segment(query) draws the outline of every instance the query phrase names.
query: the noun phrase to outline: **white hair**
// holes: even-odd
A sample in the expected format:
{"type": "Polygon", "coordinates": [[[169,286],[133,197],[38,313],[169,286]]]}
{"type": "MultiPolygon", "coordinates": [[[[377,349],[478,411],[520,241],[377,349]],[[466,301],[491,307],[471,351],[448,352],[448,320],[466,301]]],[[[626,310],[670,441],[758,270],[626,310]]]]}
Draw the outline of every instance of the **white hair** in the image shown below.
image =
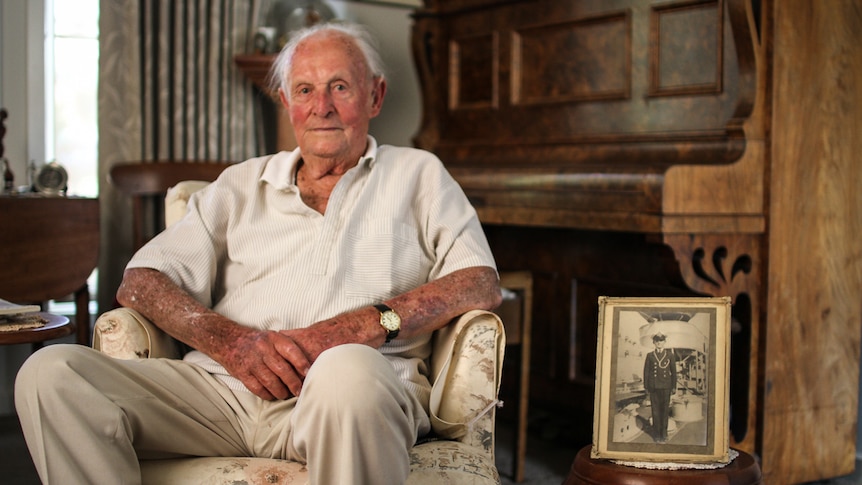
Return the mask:
{"type": "Polygon", "coordinates": [[[273,64],[269,74],[269,85],[274,92],[280,88],[287,92],[290,85],[289,78],[293,57],[298,46],[305,40],[314,35],[327,32],[339,33],[351,38],[362,54],[371,77],[378,79],[385,79],[385,68],[377,47],[377,43],[366,28],[357,24],[340,22],[323,23],[304,28],[292,33],[289,41],[282,49],[273,64]]]}

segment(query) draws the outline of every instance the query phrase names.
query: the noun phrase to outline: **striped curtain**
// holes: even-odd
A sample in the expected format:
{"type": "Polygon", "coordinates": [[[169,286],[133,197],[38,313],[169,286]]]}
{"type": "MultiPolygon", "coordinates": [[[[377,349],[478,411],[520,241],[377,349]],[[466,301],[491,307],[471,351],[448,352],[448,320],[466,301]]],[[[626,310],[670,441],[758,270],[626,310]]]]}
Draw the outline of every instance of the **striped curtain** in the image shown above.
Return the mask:
{"type": "Polygon", "coordinates": [[[142,110],[142,150],[145,158],[238,160],[257,153],[253,92],[247,79],[236,69],[233,59],[234,55],[251,51],[251,35],[257,22],[259,2],[252,0],[217,1],[203,0],[172,1],[168,0],[143,0],[138,7],[138,22],[142,33],[139,45],[142,110]]]}
{"type": "Polygon", "coordinates": [[[234,55],[252,51],[252,32],[269,8],[270,0],[100,0],[99,148],[100,198],[102,229],[99,286],[100,309],[110,308],[124,268],[132,253],[129,199],[115,191],[108,180],[109,167],[118,162],[136,160],[222,160],[238,161],[262,154],[264,147],[260,96],[234,64],[234,55]]]}

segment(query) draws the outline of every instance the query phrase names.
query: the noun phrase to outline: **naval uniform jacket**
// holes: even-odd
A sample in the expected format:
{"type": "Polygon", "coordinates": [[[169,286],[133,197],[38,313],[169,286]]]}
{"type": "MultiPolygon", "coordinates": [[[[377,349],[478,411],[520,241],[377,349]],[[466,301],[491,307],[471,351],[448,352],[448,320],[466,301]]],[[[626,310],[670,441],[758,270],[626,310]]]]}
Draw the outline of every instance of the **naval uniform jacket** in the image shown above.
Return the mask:
{"type": "Polygon", "coordinates": [[[675,389],[677,376],[676,363],[677,359],[673,350],[667,348],[662,351],[655,350],[649,353],[645,360],[643,376],[644,380],[644,387],[649,393],[655,390],[664,389],[671,390],[675,389]]]}

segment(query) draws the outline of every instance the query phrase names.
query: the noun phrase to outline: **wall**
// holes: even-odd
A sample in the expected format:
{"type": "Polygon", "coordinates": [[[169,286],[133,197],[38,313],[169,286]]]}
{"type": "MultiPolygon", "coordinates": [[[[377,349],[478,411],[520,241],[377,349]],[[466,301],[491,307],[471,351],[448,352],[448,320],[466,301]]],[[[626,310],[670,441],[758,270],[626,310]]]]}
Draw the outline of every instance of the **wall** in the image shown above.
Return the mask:
{"type": "Polygon", "coordinates": [[[340,18],[366,25],[379,42],[383,60],[387,67],[388,86],[383,111],[371,124],[370,130],[380,143],[411,146],[412,138],[418,130],[421,113],[421,103],[418,80],[412,58],[411,45],[411,9],[407,8],[339,1],[327,2],[340,18]]]}

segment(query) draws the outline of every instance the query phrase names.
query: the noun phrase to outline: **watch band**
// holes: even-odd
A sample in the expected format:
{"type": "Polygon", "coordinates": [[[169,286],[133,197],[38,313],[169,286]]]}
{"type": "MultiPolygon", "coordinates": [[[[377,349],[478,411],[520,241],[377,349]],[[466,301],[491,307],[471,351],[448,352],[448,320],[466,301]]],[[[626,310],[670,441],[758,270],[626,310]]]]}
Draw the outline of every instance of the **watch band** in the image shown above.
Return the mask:
{"type": "Polygon", "coordinates": [[[390,307],[382,303],[378,303],[380,304],[376,304],[372,305],[381,313],[384,313],[388,311],[393,311],[390,307]]]}

